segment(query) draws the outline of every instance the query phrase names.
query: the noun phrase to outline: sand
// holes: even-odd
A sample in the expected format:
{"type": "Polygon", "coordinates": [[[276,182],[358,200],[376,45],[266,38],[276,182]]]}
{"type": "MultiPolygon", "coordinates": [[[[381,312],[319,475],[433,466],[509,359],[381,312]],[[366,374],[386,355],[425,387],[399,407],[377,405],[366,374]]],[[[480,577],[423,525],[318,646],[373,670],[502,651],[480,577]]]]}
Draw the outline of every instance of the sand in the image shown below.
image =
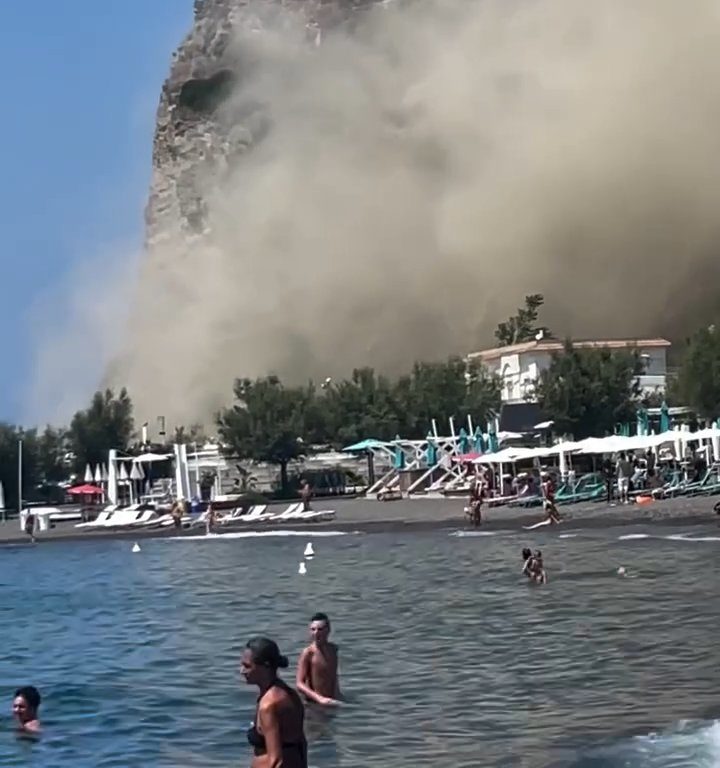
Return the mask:
{"type": "MultiPolygon", "coordinates": [[[[306,524],[288,521],[282,524],[262,523],[234,526],[230,530],[329,530],[374,532],[431,530],[441,528],[469,528],[464,512],[465,499],[419,498],[385,502],[363,499],[327,499],[315,502],[314,509],[334,509],[337,514],[333,522],[306,524]]],[[[715,497],[702,496],[659,501],[646,505],[608,505],[596,502],[559,507],[564,526],[575,528],[633,525],[651,522],[655,525],[679,525],[696,526],[720,523],[720,518],[714,513],[715,497]]],[[[194,535],[204,531],[202,527],[176,532],[173,528],[156,530],[78,530],[73,523],[64,522],[36,536],[38,543],[64,540],[133,539],[194,535]]],[[[519,530],[543,519],[543,513],[539,507],[524,509],[509,507],[483,508],[483,530],[519,530]]],[[[0,545],[29,543],[29,537],[22,531],[18,519],[0,523],[0,545]]],[[[280,512],[286,505],[270,507],[280,512]]],[[[217,532],[222,534],[223,528],[219,527],[217,532]]]]}

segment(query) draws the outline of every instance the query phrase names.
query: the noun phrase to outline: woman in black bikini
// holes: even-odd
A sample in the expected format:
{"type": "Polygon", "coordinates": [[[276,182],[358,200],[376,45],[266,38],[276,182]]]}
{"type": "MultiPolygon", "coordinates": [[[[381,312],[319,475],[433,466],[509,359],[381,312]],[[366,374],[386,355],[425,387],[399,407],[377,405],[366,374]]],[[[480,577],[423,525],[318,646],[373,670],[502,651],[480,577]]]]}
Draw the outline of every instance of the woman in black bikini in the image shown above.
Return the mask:
{"type": "Polygon", "coordinates": [[[249,640],[241,658],[241,673],[248,684],[255,685],[259,688],[255,721],[247,732],[248,743],[254,748],[254,756],[251,764],[252,768],[308,768],[307,755],[307,746],[304,733],[304,707],[298,694],[277,676],[278,668],[288,668],[288,659],[280,654],[277,644],[270,639],[260,637],[249,640]]]}

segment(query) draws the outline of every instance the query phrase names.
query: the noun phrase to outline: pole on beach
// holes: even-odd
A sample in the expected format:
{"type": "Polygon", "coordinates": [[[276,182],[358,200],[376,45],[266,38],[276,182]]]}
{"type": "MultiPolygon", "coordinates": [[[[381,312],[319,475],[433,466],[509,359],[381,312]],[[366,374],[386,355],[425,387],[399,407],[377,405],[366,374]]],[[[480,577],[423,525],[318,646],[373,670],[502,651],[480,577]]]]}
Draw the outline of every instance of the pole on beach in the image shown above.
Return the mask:
{"type": "Polygon", "coordinates": [[[18,516],[20,517],[22,511],[23,495],[23,474],[22,470],[23,458],[23,440],[19,438],[18,443],[18,516]]]}

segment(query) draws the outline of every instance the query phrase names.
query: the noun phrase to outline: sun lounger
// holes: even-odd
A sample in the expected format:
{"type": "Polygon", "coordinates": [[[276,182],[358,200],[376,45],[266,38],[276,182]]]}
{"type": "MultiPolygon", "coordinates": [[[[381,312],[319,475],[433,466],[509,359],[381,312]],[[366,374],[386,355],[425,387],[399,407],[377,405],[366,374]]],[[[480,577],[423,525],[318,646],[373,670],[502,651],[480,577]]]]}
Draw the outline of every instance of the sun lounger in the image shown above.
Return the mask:
{"type": "Polygon", "coordinates": [[[94,521],[76,524],[75,527],[81,529],[87,529],[100,528],[105,526],[105,524],[112,516],[117,511],[117,507],[111,506],[101,511],[98,516],[94,521]]]}
{"type": "Polygon", "coordinates": [[[287,507],[285,511],[279,514],[272,515],[266,519],[270,522],[281,522],[289,520],[300,510],[302,510],[303,503],[293,503],[287,507]]]}

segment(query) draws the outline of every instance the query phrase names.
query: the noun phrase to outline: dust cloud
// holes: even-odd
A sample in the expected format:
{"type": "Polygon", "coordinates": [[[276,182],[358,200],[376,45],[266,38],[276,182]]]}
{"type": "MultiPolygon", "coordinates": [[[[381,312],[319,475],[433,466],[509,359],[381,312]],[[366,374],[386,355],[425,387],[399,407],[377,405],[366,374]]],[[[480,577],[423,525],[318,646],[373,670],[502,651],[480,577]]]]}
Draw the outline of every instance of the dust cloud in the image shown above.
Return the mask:
{"type": "Polygon", "coordinates": [[[421,0],[380,4],[349,29],[325,30],[320,45],[309,43],[305,21],[280,8],[239,29],[227,57],[239,75],[233,91],[216,115],[220,123],[252,126],[253,148],[226,161],[210,163],[195,183],[204,200],[207,234],[187,244],[171,236],[147,255],[136,294],[130,344],[109,374],[110,383],[128,386],[142,421],[161,414],[178,423],[205,419],[231,399],[233,378],[275,372],[290,381],[348,374],[354,366],[369,365],[390,373],[406,369],[414,360],[439,358],[492,344],[494,328],[532,291],[546,295],[543,322],[561,335],[608,337],[668,334],[675,338],[704,320],[716,306],[720,273],[720,83],[716,64],[720,41],[719,6],[714,0],[606,0],[593,4],[567,0],[421,0]]]}

